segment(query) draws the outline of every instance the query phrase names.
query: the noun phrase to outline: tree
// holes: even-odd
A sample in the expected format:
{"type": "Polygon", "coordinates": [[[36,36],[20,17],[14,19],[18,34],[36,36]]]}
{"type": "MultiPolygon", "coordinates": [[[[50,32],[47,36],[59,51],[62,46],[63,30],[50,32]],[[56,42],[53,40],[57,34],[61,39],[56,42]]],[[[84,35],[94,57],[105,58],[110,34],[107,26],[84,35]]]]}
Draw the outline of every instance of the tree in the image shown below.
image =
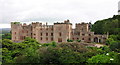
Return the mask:
{"type": "Polygon", "coordinates": [[[2,39],[11,39],[11,33],[6,33],[2,35],[2,39]]]}
{"type": "Polygon", "coordinates": [[[97,34],[106,34],[108,31],[111,36],[111,34],[115,34],[115,35],[119,33],[120,27],[118,23],[120,23],[120,17],[119,19],[120,15],[115,15],[111,18],[100,20],[95,22],[92,27],[92,31],[94,31],[96,35],[97,34]]]}
{"type": "Polygon", "coordinates": [[[112,52],[110,52],[110,53],[98,55],[94,56],[91,58],[89,58],[87,62],[90,63],[119,63],[117,58],[115,57],[119,54],[112,52]]]}
{"type": "Polygon", "coordinates": [[[37,50],[36,51],[31,48],[28,48],[26,52],[27,52],[27,55],[23,55],[18,57],[19,58],[16,58],[17,61],[15,62],[29,63],[27,62],[35,63],[52,64],[57,63],[61,64],[68,63],[79,63],[86,62],[86,58],[84,58],[82,53],[86,53],[87,49],[86,47],[80,44],[74,43],[62,43],[55,45],[57,44],[53,45],[52,43],[47,43],[50,45],[44,45],[44,44],[40,46],[41,47],[37,50]]]}
{"type": "MultiPolygon", "coordinates": [[[[3,59],[2,62],[5,63],[12,63],[17,62],[15,61],[19,59],[17,58],[23,57],[21,58],[25,57],[29,57],[30,55],[30,58],[33,54],[34,56],[35,51],[38,49],[40,44],[34,39],[27,37],[29,38],[24,39],[26,40],[20,43],[15,43],[8,39],[6,39],[2,40],[2,51],[3,49],[2,54],[3,55],[2,58],[3,59]]],[[[28,59],[30,60],[32,58],[28,59]]]]}

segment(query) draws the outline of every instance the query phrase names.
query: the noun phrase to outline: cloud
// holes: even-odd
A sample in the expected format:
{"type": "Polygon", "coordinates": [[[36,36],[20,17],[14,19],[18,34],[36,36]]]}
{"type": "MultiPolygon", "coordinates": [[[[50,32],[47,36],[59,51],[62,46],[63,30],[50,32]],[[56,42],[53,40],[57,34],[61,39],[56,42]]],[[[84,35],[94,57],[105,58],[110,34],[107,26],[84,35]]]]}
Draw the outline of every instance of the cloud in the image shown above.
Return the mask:
{"type": "Polygon", "coordinates": [[[1,24],[10,24],[11,21],[22,21],[20,22],[29,21],[27,22],[32,21],[43,21],[51,23],[54,23],[56,21],[62,21],[68,19],[70,19],[73,24],[75,23],[82,22],[87,22],[92,21],[92,23],[93,23],[98,20],[110,17],[112,17],[112,16],[117,14],[118,5],[118,1],[120,0],[113,0],[115,1],[111,0],[0,0],[0,15],[1,13],[0,18],[1,24]]]}

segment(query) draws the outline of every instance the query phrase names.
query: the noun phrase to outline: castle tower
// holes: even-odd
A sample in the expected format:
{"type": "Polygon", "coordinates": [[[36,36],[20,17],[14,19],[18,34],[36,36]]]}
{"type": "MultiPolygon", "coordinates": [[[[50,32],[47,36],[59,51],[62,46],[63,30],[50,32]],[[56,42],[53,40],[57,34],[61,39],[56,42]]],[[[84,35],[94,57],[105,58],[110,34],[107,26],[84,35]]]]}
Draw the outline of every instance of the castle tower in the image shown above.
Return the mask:
{"type": "Polygon", "coordinates": [[[118,15],[120,15],[120,0],[118,3],[118,15]]]}
{"type": "Polygon", "coordinates": [[[54,41],[57,42],[66,42],[68,41],[66,40],[71,38],[72,26],[72,25],[69,20],[65,20],[67,21],[64,21],[64,23],[54,23],[54,41]]]}
{"type": "Polygon", "coordinates": [[[12,41],[16,42],[21,41],[20,38],[20,32],[22,28],[22,24],[21,24],[18,22],[11,22],[11,29],[12,37],[12,41]]]}

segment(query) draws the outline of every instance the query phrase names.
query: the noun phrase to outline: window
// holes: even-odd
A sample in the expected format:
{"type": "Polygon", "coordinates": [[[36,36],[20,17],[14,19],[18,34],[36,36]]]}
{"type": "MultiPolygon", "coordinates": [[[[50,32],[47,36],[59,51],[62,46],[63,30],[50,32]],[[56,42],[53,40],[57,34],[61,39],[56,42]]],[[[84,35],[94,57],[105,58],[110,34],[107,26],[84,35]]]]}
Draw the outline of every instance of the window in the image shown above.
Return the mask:
{"type": "Polygon", "coordinates": [[[48,36],[48,33],[46,33],[46,36],[48,36]]]}
{"type": "Polygon", "coordinates": [[[79,38],[76,39],[79,40],[79,38]]]}
{"type": "Polygon", "coordinates": [[[35,33],[34,35],[36,35],[35,33]]]}
{"type": "Polygon", "coordinates": [[[91,34],[88,35],[91,36],[91,34]]]}
{"type": "Polygon", "coordinates": [[[16,35],[16,32],[15,33],[16,35]]]}
{"type": "Polygon", "coordinates": [[[53,30],[53,28],[50,29],[53,30]]]}
{"type": "Polygon", "coordinates": [[[90,41],[91,41],[91,38],[87,39],[90,41]]]}
{"type": "Polygon", "coordinates": [[[62,35],[60,31],[59,36],[61,36],[62,35]]]}
{"type": "Polygon", "coordinates": [[[53,36],[53,33],[51,33],[51,36],[53,36]]]}
{"type": "Polygon", "coordinates": [[[23,40],[23,36],[20,36],[20,39],[23,40]]]}
{"type": "Polygon", "coordinates": [[[74,38],[73,39],[74,41],[74,38]]]}
{"type": "Polygon", "coordinates": [[[16,37],[15,38],[16,40],[16,37]]]}
{"type": "Polygon", "coordinates": [[[28,31],[27,32],[28,34],[28,31]]]}
{"type": "Polygon", "coordinates": [[[34,38],[35,40],[35,37],[34,38]]]}
{"type": "Polygon", "coordinates": [[[58,38],[58,42],[62,42],[62,38],[58,38]]]}
{"type": "Polygon", "coordinates": [[[42,30],[42,29],[43,28],[39,29],[42,30]]]}
{"type": "Polygon", "coordinates": [[[47,36],[46,39],[47,40],[48,40],[47,36]]]}
{"type": "Polygon", "coordinates": [[[84,38],[81,39],[84,40],[84,38]]]}
{"type": "Polygon", "coordinates": [[[25,35],[23,38],[25,39],[25,35]]]}
{"type": "Polygon", "coordinates": [[[42,37],[42,32],[41,35],[42,37]]]}
{"type": "Polygon", "coordinates": [[[82,34],[82,36],[85,36],[85,34],[82,34]]]}
{"type": "Polygon", "coordinates": [[[42,41],[42,36],[41,39],[42,41]]]}
{"type": "Polygon", "coordinates": [[[52,36],[51,41],[53,41],[53,37],[52,36]]]}

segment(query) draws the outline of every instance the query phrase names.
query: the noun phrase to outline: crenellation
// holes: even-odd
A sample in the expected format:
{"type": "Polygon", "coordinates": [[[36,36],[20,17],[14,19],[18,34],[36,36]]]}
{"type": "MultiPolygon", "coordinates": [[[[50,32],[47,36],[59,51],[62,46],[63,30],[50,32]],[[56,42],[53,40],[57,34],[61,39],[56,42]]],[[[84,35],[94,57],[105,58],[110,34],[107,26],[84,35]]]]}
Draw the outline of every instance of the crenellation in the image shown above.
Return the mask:
{"type": "Polygon", "coordinates": [[[30,37],[36,39],[38,42],[43,43],[48,43],[54,41],[59,43],[62,42],[67,42],[67,39],[76,40],[81,40],[83,42],[89,42],[87,43],[94,42],[101,43],[105,43],[105,41],[107,37],[106,35],[97,35],[90,31],[90,25],[92,24],[81,22],[83,23],[77,23],[75,29],[72,28],[72,22],[71,24],[69,20],[64,20],[66,21],[59,23],[61,22],[54,23],[54,25],[43,24],[38,22],[32,22],[32,23],[28,25],[25,22],[23,25],[17,22],[11,22],[12,39],[15,42],[19,42],[24,40],[26,36],[27,37],[30,37]]]}

